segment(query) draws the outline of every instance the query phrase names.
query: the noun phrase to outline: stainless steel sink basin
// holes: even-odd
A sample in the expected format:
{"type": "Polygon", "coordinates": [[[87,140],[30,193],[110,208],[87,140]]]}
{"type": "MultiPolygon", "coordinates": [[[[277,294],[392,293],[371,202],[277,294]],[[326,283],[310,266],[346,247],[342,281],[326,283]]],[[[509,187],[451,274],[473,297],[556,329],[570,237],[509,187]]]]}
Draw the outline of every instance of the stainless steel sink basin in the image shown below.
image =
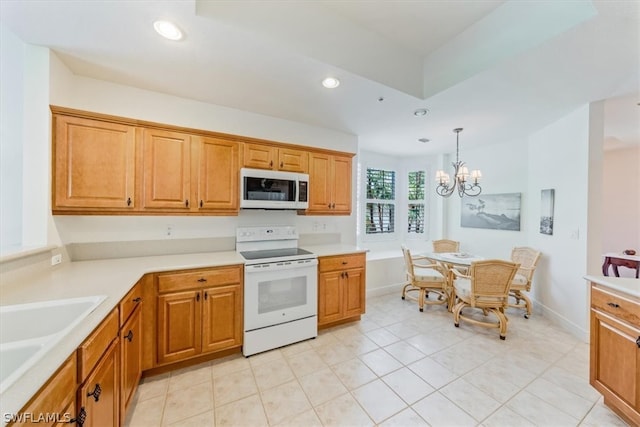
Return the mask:
{"type": "Polygon", "coordinates": [[[47,301],[34,303],[4,306],[0,306],[0,393],[2,393],[39,360],[105,300],[105,295],[47,301]]]}

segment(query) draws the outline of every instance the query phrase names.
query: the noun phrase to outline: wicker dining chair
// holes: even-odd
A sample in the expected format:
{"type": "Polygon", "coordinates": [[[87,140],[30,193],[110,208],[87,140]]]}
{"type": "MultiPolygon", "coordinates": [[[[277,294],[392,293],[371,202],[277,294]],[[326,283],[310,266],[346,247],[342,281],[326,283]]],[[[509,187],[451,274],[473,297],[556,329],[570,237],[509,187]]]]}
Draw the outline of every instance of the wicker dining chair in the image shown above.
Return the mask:
{"type": "Polygon", "coordinates": [[[449,300],[447,273],[439,265],[432,263],[423,264],[417,261],[429,261],[424,257],[412,257],[410,251],[403,245],[402,250],[405,261],[407,279],[407,283],[403,288],[401,297],[403,300],[407,298],[418,301],[419,309],[422,313],[425,304],[447,304],[449,300]],[[428,293],[433,293],[437,295],[437,299],[428,299],[428,293]],[[419,296],[415,297],[409,293],[416,292],[419,296]]]}
{"type": "Polygon", "coordinates": [[[524,317],[528,319],[532,312],[532,303],[527,295],[523,294],[523,291],[530,292],[532,283],[532,279],[538,262],[541,256],[541,252],[529,247],[513,247],[511,255],[511,261],[521,264],[514,278],[510,289],[509,296],[515,299],[515,304],[509,304],[510,307],[522,308],[526,310],[524,317]]]}
{"type": "Polygon", "coordinates": [[[459,252],[460,242],[446,239],[442,239],[433,241],[432,242],[433,248],[433,252],[436,253],[459,252]]]}
{"type": "Polygon", "coordinates": [[[513,279],[519,267],[518,263],[502,260],[484,260],[471,263],[468,276],[454,269],[452,270],[453,280],[453,289],[458,301],[453,308],[454,324],[458,328],[461,319],[477,325],[494,328],[499,328],[500,339],[504,340],[506,336],[508,320],[505,314],[505,310],[508,306],[509,290],[513,279]],[[462,314],[463,310],[467,311],[471,309],[480,309],[485,318],[489,312],[494,314],[499,321],[495,322],[477,316],[462,314]]]}

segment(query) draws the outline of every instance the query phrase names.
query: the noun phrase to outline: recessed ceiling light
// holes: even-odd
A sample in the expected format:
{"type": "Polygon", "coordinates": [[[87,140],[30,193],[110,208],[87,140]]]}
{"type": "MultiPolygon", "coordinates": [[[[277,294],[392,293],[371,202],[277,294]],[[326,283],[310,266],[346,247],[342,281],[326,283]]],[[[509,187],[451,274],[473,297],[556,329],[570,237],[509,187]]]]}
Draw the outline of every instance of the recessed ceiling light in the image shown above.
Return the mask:
{"type": "Polygon", "coordinates": [[[429,110],[425,108],[415,109],[414,114],[416,116],[425,116],[428,112],[429,110]]]}
{"type": "Polygon", "coordinates": [[[332,77],[327,77],[322,81],[322,85],[326,88],[332,89],[337,87],[341,84],[340,83],[339,79],[332,77]]]}
{"type": "Polygon", "coordinates": [[[168,39],[176,41],[182,39],[183,35],[180,29],[176,25],[169,21],[162,20],[158,20],[153,23],[154,28],[159,34],[168,39]]]}
{"type": "Polygon", "coordinates": [[[426,143],[430,142],[430,139],[426,138],[421,138],[417,140],[422,143],[426,143]]]}

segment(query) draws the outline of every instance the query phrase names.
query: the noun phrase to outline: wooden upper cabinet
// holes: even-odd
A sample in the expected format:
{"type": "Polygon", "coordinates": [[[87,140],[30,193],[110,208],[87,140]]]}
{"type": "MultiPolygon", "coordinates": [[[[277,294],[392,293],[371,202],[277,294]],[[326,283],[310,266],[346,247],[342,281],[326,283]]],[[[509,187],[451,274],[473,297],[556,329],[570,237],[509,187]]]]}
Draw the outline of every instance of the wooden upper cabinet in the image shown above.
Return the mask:
{"type": "Polygon", "coordinates": [[[277,147],[259,144],[244,143],[243,166],[249,168],[265,169],[285,171],[307,173],[308,169],[309,155],[307,151],[289,148],[277,147]]]}
{"type": "Polygon", "coordinates": [[[351,180],[352,160],[350,156],[342,156],[310,152],[309,169],[309,184],[310,188],[309,195],[309,207],[305,213],[310,214],[330,214],[349,215],[351,212],[351,180]]]}
{"type": "Polygon", "coordinates": [[[210,210],[215,211],[239,211],[239,142],[205,137],[197,137],[193,139],[197,147],[195,151],[198,164],[197,179],[197,209],[204,211],[210,210]]]}
{"type": "Polygon", "coordinates": [[[147,209],[151,208],[170,209],[188,211],[191,206],[191,136],[187,134],[155,129],[143,129],[143,136],[143,208],[147,209]]]}
{"type": "Polygon", "coordinates": [[[53,210],[63,210],[69,208],[90,208],[132,210],[135,204],[135,148],[136,138],[135,127],[121,124],[62,115],[53,115],[54,141],[53,147],[54,163],[53,210]]]}

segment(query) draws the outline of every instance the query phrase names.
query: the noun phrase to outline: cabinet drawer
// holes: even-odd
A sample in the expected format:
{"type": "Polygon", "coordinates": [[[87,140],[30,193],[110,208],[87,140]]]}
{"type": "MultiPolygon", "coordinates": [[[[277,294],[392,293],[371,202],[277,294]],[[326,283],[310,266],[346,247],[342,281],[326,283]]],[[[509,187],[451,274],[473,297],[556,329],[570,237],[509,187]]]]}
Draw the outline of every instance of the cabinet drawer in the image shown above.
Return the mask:
{"type": "Polygon", "coordinates": [[[110,344],[117,336],[119,328],[119,323],[118,310],[113,310],[107,317],[81,345],[78,349],[78,363],[79,383],[83,383],[110,344]]]}
{"type": "Polygon", "coordinates": [[[592,307],[613,315],[617,318],[631,323],[637,326],[640,326],[640,302],[633,300],[629,297],[625,297],[614,292],[606,290],[601,288],[593,287],[591,294],[591,303],[592,307]]]}
{"type": "Polygon", "coordinates": [[[232,284],[237,283],[241,283],[241,268],[237,266],[233,267],[213,269],[158,275],[157,289],[159,293],[163,293],[198,288],[232,284]]]}
{"type": "Polygon", "coordinates": [[[133,288],[121,301],[119,305],[120,321],[119,325],[121,326],[124,325],[127,320],[133,312],[138,305],[142,302],[142,287],[139,283],[133,287],[133,288]]]}
{"type": "MultiPolygon", "coordinates": [[[[72,406],[75,399],[76,386],[77,362],[75,351],[70,358],[65,361],[61,367],[39,391],[30,403],[19,412],[23,414],[28,413],[37,417],[44,414],[59,414],[61,420],[69,420],[76,414],[66,411],[72,406]]],[[[16,423],[12,426],[33,425],[30,423],[16,423]]]]}
{"type": "Polygon", "coordinates": [[[323,272],[339,270],[344,270],[354,268],[360,268],[365,266],[365,253],[353,254],[336,256],[324,257],[319,257],[319,271],[323,272]]]}

